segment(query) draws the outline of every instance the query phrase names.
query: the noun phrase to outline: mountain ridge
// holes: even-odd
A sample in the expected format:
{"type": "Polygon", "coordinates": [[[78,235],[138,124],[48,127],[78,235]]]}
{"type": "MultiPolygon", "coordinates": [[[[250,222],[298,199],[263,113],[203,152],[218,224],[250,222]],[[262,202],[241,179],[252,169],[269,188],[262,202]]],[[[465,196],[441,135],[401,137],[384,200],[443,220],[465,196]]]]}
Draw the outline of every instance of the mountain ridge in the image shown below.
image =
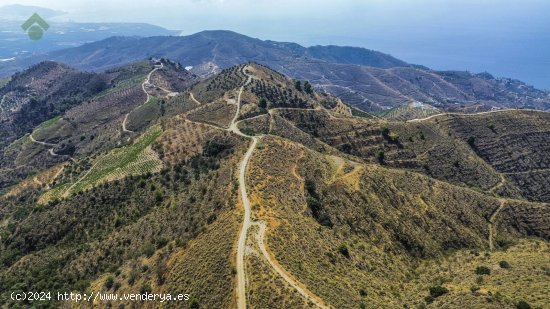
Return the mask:
{"type": "MultiPolygon", "coordinates": [[[[298,44],[256,39],[232,31],[204,31],[184,37],[113,37],[74,48],[57,51],[34,57],[31,62],[46,60],[63,61],[80,69],[99,71],[126,63],[153,57],[173,59],[188,67],[197,75],[207,76],[234,65],[250,62],[263,63],[292,78],[309,80],[317,88],[337,96],[362,111],[379,112],[418,101],[446,111],[468,112],[489,110],[493,108],[526,108],[546,110],[550,109],[550,92],[539,90],[520,81],[507,78],[494,78],[491,74],[456,71],[436,71],[417,65],[412,65],[386,54],[361,48],[325,46],[302,47],[298,44]]],[[[0,72],[8,72],[16,67],[25,67],[27,59],[19,59],[8,64],[0,62],[0,72]]]]}

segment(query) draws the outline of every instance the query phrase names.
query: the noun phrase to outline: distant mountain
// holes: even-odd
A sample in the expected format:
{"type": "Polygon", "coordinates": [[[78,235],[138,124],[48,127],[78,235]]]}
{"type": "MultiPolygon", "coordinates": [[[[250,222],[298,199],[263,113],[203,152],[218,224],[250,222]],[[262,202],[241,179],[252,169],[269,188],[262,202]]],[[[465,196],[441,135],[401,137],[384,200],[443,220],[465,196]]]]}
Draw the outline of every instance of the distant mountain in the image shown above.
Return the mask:
{"type": "Polygon", "coordinates": [[[145,36],[174,35],[180,32],[165,29],[161,27],[143,23],[82,23],[71,21],[61,21],[65,12],[39,7],[18,5],[0,6],[0,61],[9,63],[13,59],[67,48],[79,46],[83,44],[100,40],[114,36],[132,36],[136,35],[145,36]],[[37,41],[29,40],[26,33],[21,28],[21,24],[34,13],[38,13],[50,26],[41,40],[37,41]]]}
{"type": "Polygon", "coordinates": [[[230,31],[205,31],[188,36],[124,37],[113,37],[81,46],[18,59],[5,63],[0,63],[0,76],[28,66],[41,60],[51,60],[64,62],[83,70],[102,70],[151,57],[174,59],[192,70],[196,75],[208,76],[234,65],[249,62],[264,64],[293,78],[309,80],[318,88],[340,97],[355,107],[367,111],[382,111],[418,101],[444,110],[459,111],[481,111],[493,108],[517,108],[550,109],[550,94],[513,79],[497,79],[488,74],[474,74],[467,72],[438,72],[425,67],[410,64],[383,53],[362,48],[330,46],[316,46],[307,48],[294,43],[267,41],[249,37],[230,31]]]}
{"type": "Polygon", "coordinates": [[[49,18],[59,16],[66,14],[64,11],[54,10],[42,7],[34,6],[30,6],[15,4],[13,5],[6,5],[0,7],[0,20],[17,20],[17,21],[26,19],[35,13],[39,14],[43,18],[49,18]]]}

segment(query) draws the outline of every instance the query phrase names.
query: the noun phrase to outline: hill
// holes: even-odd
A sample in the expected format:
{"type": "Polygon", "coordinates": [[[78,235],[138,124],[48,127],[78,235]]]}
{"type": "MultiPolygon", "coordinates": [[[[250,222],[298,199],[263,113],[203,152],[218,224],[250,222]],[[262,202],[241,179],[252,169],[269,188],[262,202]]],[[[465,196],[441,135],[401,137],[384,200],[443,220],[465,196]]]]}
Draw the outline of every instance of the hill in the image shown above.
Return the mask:
{"type": "Polygon", "coordinates": [[[199,76],[208,76],[232,66],[252,61],[269,66],[292,78],[309,80],[315,87],[340,98],[359,109],[370,112],[379,112],[416,101],[449,111],[472,112],[486,111],[492,108],[527,108],[545,110],[550,109],[550,94],[519,81],[507,78],[496,78],[486,73],[477,74],[457,71],[437,71],[424,67],[410,64],[383,53],[362,48],[330,46],[303,47],[295,43],[264,41],[229,31],[204,31],[188,36],[158,36],[145,38],[135,37],[114,37],[73,48],[47,53],[41,56],[36,55],[31,58],[20,58],[8,63],[0,63],[0,76],[13,72],[14,68],[24,68],[37,61],[44,60],[62,61],[81,69],[98,71],[151,57],[175,59],[199,76]]]}
{"type": "MultiPolygon", "coordinates": [[[[186,308],[293,308],[444,307],[513,308],[521,301],[540,307],[548,303],[548,255],[550,236],[550,206],[545,186],[548,161],[548,112],[511,110],[467,115],[443,113],[423,120],[409,121],[386,119],[358,113],[336,97],[315,90],[307,80],[293,80],[263,64],[249,63],[223,69],[219,73],[200,80],[174,61],[153,59],[99,73],[110,86],[33,128],[30,135],[14,134],[15,142],[0,149],[9,160],[34,166],[34,173],[21,174],[19,184],[5,179],[0,196],[0,294],[23,290],[63,290],[87,293],[189,293],[189,302],[148,303],[151,307],[186,308]]],[[[96,300],[92,305],[100,307],[140,306],[144,303],[96,300]]],[[[0,297],[0,307],[32,306],[0,297]]],[[[68,304],[54,301],[41,303],[46,307],[62,307],[68,304]]],[[[8,174],[12,166],[1,167],[0,175],[8,174]]]]}

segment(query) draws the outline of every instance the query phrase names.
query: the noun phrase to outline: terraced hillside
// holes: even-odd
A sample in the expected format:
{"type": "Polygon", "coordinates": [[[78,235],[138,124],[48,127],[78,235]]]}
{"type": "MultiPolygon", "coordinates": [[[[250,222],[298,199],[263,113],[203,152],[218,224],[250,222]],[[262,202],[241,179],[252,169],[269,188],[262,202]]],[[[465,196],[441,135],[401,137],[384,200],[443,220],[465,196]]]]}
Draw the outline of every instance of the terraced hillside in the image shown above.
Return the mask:
{"type": "Polygon", "coordinates": [[[307,80],[292,80],[265,66],[253,63],[239,65],[200,81],[172,61],[153,59],[103,73],[109,82],[106,89],[66,110],[37,124],[2,149],[0,205],[0,308],[33,307],[31,302],[16,302],[4,296],[19,290],[78,291],[84,293],[188,293],[190,299],[184,302],[146,303],[110,300],[76,304],[53,301],[40,303],[42,307],[169,308],[515,308],[521,304],[544,308],[549,302],[550,207],[547,189],[549,115],[543,112],[514,110],[464,115],[442,113],[415,121],[398,120],[360,113],[340,99],[315,90],[307,80]],[[22,180],[17,184],[12,179],[15,174],[22,180]]]}
{"type": "MultiPolygon", "coordinates": [[[[32,79],[33,87],[15,91],[25,98],[39,92],[52,103],[36,101],[35,105],[21,105],[32,110],[29,115],[41,112],[40,116],[32,118],[33,128],[26,131],[20,131],[25,124],[19,125],[17,131],[12,130],[12,121],[22,122],[19,112],[13,112],[0,126],[3,138],[8,138],[12,131],[17,139],[2,147],[0,154],[0,187],[3,188],[38,171],[75,157],[92,155],[129,143],[128,139],[136,136],[155,123],[157,119],[165,114],[175,114],[186,105],[186,102],[179,102],[174,91],[184,91],[196,82],[196,77],[192,75],[182,68],[167,60],[157,60],[164,67],[155,69],[155,63],[147,60],[86,77],[91,80],[102,79],[105,84],[102,90],[91,95],[70,83],[69,78],[80,79],[80,73],[63,65],[46,63],[22,73],[13,79],[13,83],[22,84],[32,79]],[[151,81],[160,79],[174,83],[170,91],[161,89],[150,95],[157,88],[151,81]],[[58,110],[52,108],[60,102],[54,99],[69,100],[73,106],[65,106],[58,110]],[[49,112],[43,112],[43,107],[52,104],[49,112]],[[151,80],[148,88],[143,87],[149,76],[151,80]],[[128,126],[131,131],[124,131],[128,117],[130,121],[128,126]],[[40,123],[33,124],[48,115],[53,115],[40,123]],[[61,99],[59,95],[65,95],[68,99],[61,99]],[[28,137],[24,137],[24,133],[30,133],[28,137]],[[71,90],[63,88],[68,86],[71,90]]],[[[2,90],[12,87],[19,87],[7,85],[2,90]]]]}
{"type": "Polygon", "coordinates": [[[438,109],[426,104],[419,102],[414,102],[412,103],[406,104],[383,112],[380,114],[382,117],[394,120],[405,120],[420,119],[435,115],[441,113],[438,109]]]}
{"type": "Polygon", "coordinates": [[[550,110],[550,95],[548,91],[537,89],[521,81],[508,78],[497,78],[488,73],[475,73],[464,71],[436,71],[420,65],[414,65],[380,52],[357,47],[325,46],[304,47],[294,43],[278,42],[253,38],[230,31],[204,31],[190,35],[142,38],[138,37],[115,37],[77,47],[22,59],[15,62],[0,64],[0,75],[18,65],[25,67],[40,60],[69,61],[71,65],[87,70],[100,70],[151,57],[164,57],[174,59],[190,67],[195,74],[207,77],[250,61],[259,62],[295,79],[308,80],[317,88],[339,97],[353,106],[366,112],[380,112],[416,101],[422,102],[447,111],[476,112],[489,110],[494,107],[503,108],[531,108],[543,110],[550,110]]]}

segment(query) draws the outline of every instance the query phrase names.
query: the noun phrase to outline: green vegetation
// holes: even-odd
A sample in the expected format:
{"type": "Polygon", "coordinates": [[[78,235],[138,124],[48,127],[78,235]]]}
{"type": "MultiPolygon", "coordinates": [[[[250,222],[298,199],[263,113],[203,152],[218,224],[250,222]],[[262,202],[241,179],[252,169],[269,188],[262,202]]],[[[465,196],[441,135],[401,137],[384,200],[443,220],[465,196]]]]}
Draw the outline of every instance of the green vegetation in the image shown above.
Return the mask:
{"type": "Polygon", "coordinates": [[[425,299],[427,303],[432,303],[435,299],[448,293],[449,293],[449,290],[447,288],[440,286],[433,286],[435,287],[430,287],[429,290],[430,295],[425,298],[425,299]]]}
{"type": "MultiPolygon", "coordinates": [[[[264,244],[277,263],[303,286],[335,308],[484,308],[543,307],[549,303],[548,206],[537,201],[548,200],[547,176],[549,119],[546,113],[522,112],[473,116],[444,115],[418,122],[352,117],[346,105],[330,96],[308,91],[309,83],[301,80],[299,92],[294,82],[258,64],[231,67],[187,90],[175,86],[174,72],[156,71],[151,81],[182,93],[166,102],[156,98],[139,108],[144,95],[135,82],[133,88],[110,92],[95,101],[88,96],[60,117],[55,112],[28,127],[57,145],[56,153],[73,146],[73,160],[48,153],[47,148],[26,138],[7,139],[0,153],[0,185],[7,186],[15,175],[25,179],[13,194],[0,196],[0,307],[16,308],[33,304],[16,304],[3,294],[19,290],[116,291],[120,293],[151,292],[189,293],[193,298],[183,307],[202,308],[228,308],[235,304],[235,244],[242,222],[242,205],[237,178],[239,166],[251,140],[213,126],[227,126],[235,114],[234,99],[243,86],[240,131],[253,135],[264,134],[251,157],[246,173],[247,190],[252,207],[252,218],[265,224],[250,227],[246,258],[247,298],[250,308],[310,308],[315,306],[289,285],[262,255],[257,241],[259,228],[266,226],[264,244]],[[495,248],[489,252],[488,217],[496,213],[492,231],[495,248]],[[139,133],[121,132],[121,117],[133,110],[128,120],[131,130],[139,133]],[[52,169],[51,181],[42,175],[45,167],[62,165],[63,170],[52,169]],[[301,107],[265,111],[264,107],[301,107]],[[320,105],[334,107],[334,112],[315,107],[320,105]],[[202,104],[192,102],[189,93],[193,93],[202,104]],[[249,85],[244,71],[254,77],[249,85]]],[[[150,70],[149,63],[102,75],[111,87],[150,70]]],[[[110,307],[132,307],[132,303],[108,303],[110,307]]],[[[33,109],[52,100],[35,100],[33,109]]],[[[54,302],[41,304],[47,308],[61,305],[54,302]]]]}
{"type": "Polygon", "coordinates": [[[486,266],[479,266],[475,269],[475,273],[478,275],[490,275],[491,273],[491,269],[486,266]]]}
{"type": "Polygon", "coordinates": [[[5,79],[0,79],[0,88],[4,86],[9,83],[10,79],[11,78],[3,78],[5,79]]]}
{"type": "Polygon", "coordinates": [[[516,305],[516,308],[519,309],[531,309],[532,307],[531,308],[530,304],[523,300],[519,301],[516,305]]]}
{"type": "Polygon", "coordinates": [[[301,92],[303,90],[301,85],[301,81],[299,80],[295,80],[294,82],[294,86],[297,91],[301,92]]]}
{"type": "Polygon", "coordinates": [[[305,81],[304,84],[304,91],[309,94],[312,94],[313,93],[313,89],[311,83],[310,85],[309,81],[305,81]]]}
{"type": "Polygon", "coordinates": [[[393,120],[403,121],[415,119],[420,119],[435,115],[442,113],[436,108],[427,104],[423,104],[419,106],[414,103],[410,103],[395,107],[377,114],[382,117],[393,120]]]}
{"type": "Polygon", "coordinates": [[[503,260],[504,261],[500,261],[499,263],[499,266],[504,269],[507,269],[511,267],[511,266],[508,262],[503,260]]]}
{"type": "Polygon", "coordinates": [[[62,118],[61,116],[57,116],[55,117],[50,119],[44,122],[37,126],[34,130],[35,132],[41,130],[46,129],[56,124],[62,118]]]}
{"type": "Polygon", "coordinates": [[[119,148],[114,149],[108,153],[96,159],[89,171],[86,171],[83,176],[73,183],[60,185],[45,193],[40,199],[43,203],[56,198],[65,197],[96,186],[102,182],[120,179],[128,176],[139,175],[160,171],[162,164],[152,151],[147,149],[162,133],[160,126],[154,126],[139,137],[133,144],[119,148]]]}
{"type": "Polygon", "coordinates": [[[258,106],[261,108],[265,108],[263,109],[267,108],[267,100],[265,98],[261,97],[258,101],[258,106]]]}

